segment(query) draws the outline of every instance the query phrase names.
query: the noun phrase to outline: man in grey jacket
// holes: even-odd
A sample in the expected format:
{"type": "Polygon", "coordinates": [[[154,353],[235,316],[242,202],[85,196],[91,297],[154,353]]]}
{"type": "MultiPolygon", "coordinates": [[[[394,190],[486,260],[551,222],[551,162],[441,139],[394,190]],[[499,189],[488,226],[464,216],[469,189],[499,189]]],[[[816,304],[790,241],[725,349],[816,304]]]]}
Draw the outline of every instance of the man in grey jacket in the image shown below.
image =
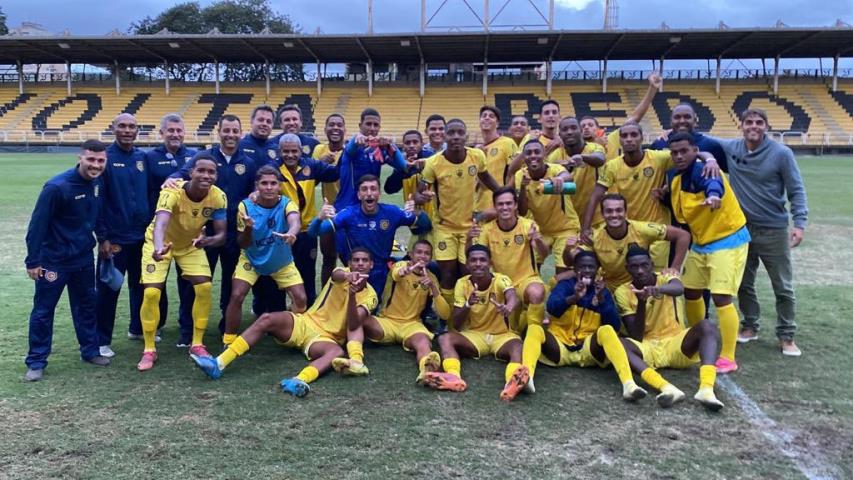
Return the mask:
{"type": "Polygon", "coordinates": [[[760,308],[755,289],[755,282],[759,261],[763,263],[769,275],[776,299],[777,324],[776,333],[782,354],[789,356],[800,356],[801,352],[792,339],[796,330],[791,248],[797,247],[803,239],[808,213],[805,187],[792,151],[786,146],[767,137],[766,133],[769,127],[766,111],[750,108],[741,113],[741,128],[744,138],[720,141],[727,156],[731,185],[747,218],[747,224],[751,237],[746,267],[738,295],[738,303],[743,316],[738,342],[745,343],[758,339],[760,308]],[[790,231],[786,201],[790,203],[790,211],[793,227],[790,231]]]}

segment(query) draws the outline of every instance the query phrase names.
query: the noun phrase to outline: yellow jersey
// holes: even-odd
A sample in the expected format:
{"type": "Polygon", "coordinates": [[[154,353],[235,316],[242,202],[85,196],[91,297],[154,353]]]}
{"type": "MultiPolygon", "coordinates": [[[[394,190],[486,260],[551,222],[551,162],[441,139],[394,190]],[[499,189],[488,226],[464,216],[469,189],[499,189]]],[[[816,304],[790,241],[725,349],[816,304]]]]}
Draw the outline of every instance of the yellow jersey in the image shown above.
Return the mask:
{"type": "Polygon", "coordinates": [[[539,275],[534,250],[529,238],[529,229],[536,223],[532,220],[524,217],[519,217],[514,227],[507,231],[502,230],[497,220],[491,221],[482,226],[480,234],[472,243],[483,245],[489,248],[492,260],[493,270],[509,277],[514,285],[518,285],[525,279],[539,275]]]}
{"type": "MultiPolygon", "coordinates": [[[[345,281],[341,282],[335,282],[330,278],[325,285],[312,306],[304,315],[310,319],[320,330],[326,333],[329,337],[342,344],[347,340],[347,304],[349,296],[349,283],[345,281]]],[[[379,303],[376,293],[369,283],[366,283],[364,288],[355,295],[356,306],[365,308],[368,313],[373,311],[379,303]]],[[[347,268],[339,268],[335,270],[351,271],[347,268]]]]}
{"type": "Polygon", "coordinates": [[[623,154],[620,140],[619,130],[618,128],[607,134],[606,139],[605,156],[606,160],[611,160],[617,158],[623,154]]]}
{"type": "MultiPolygon", "coordinates": [[[[421,277],[413,273],[403,275],[404,270],[410,263],[406,261],[401,261],[394,264],[391,269],[389,280],[385,288],[384,301],[380,315],[393,321],[400,322],[420,321],[420,316],[425,307],[431,295],[430,289],[424,286],[420,282],[421,277]]],[[[442,319],[449,319],[450,309],[443,297],[440,296],[432,299],[435,310],[442,319]]],[[[438,281],[434,274],[425,269],[425,273],[436,286],[438,281]]]]}
{"type": "MultiPolygon", "coordinates": [[[[646,300],[645,319],[645,329],[643,335],[643,340],[658,340],[667,338],[677,335],[683,331],[686,317],[685,313],[683,296],[672,296],[664,295],[659,298],[650,297],[646,300]]],[[[634,315],[637,310],[638,301],[636,296],[632,291],[630,282],[618,286],[614,294],[620,316],[634,315]]],[[[678,279],[679,275],[669,274],[657,274],[656,286],[663,286],[673,279],[678,279]]]]}
{"type": "MultiPolygon", "coordinates": [[[[337,197],[340,188],[339,181],[334,182],[322,183],[321,187],[322,191],[322,197],[328,199],[331,205],[337,197]]],[[[311,157],[316,160],[319,160],[327,154],[330,153],[330,148],[328,143],[324,143],[316,146],[311,157]]],[[[332,152],[334,156],[334,162],[330,165],[337,165],[343,152],[343,147],[340,151],[332,152]]],[[[303,220],[303,226],[305,223],[303,220]]]]}
{"type": "MultiPolygon", "coordinates": [[[[402,197],[404,202],[408,199],[409,195],[413,195],[417,192],[418,184],[422,179],[423,177],[422,173],[418,173],[408,178],[403,179],[402,186],[402,197]]],[[[419,206],[419,207],[430,219],[432,222],[435,212],[435,202],[434,200],[419,206]]]]}
{"type": "Polygon", "coordinates": [[[695,245],[705,245],[727,237],[735,233],[744,227],[746,223],[746,219],[728,179],[727,175],[723,174],[720,179],[702,179],[701,171],[704,165],[700,162],[696,162],[691,172],[677,173],[672,179],[670,185],[673,213],[678,222],[688,225],[695,245]],[[706,199],[704,186],[706,182],[714,182],[722,186],[721,205],[719,209],[713,210],[708,206],[702,204],[706,199]],[[686,179],[688,184],[683,184],[686,179]]]}
{"type": "Polygon", "coordinates": [[[438,228],[459,233],[467,232],[473,224],[472,219],[475,206],[476,187],[478,183],[478,174],[486,171],[485,153],[478,149],[466,147],[466,156],[463,162],[458,164],[452,163],[445,158],[443,151],[427,159],[422,176],[423,181],[430,185],[435,193],[436,213],[437,221],[434,225],[438,228]]]}
{"type": "MultiPolygon", "coordinates": [[[[315,194],[316,181],[313,179],[306,180],[300,180],[290,183],[287,181],[281,183],[281,194],[287,196],[291,199],[291,203],[298,206],[300,212],[301,222],[301,231],[306,232],[310,223],[316,216],[317,212],[315,194]]],[[[292,180],[294,176],[283,163],[278,169],[286,179],[288,174],[292,180]]],[[[310,168],[308,166],[299,168],[310,168]]]]}
{"type": "MultiPolygon", "coordinates": [[[[519,151],[519,148],[510,137],[500,136],[481,147],[486,156],[486,169],[500,186],[504,185],[508,182],[509,166],[519,151]]],[[[478,184],[478,201],[476,210],[483,211],[493,207],[492,192],[482,184],[478,184]]]]}
{"type": "MultiPolygon", "coordinates": [[[[613,239],[603,225],[593,231],[593,242],[592,249],[598,258],[608,288],[612,291],[624,283],[630,282],[631,278],[626,269],[626,257],[628,248],[631,244],[635,244],[647,250],[654,241],[665,240],[667,225],[628,220],[628,233],[621,239],[613,239]]],[[[582,246],[583,249],[589,250],[589,246],[582,246]]]]}
{"type": "Polygon", "coordinates": [[[652,190],[663,187],[666,182],[666,171],[674,167],[669,150],[657,150],[645,149],[643,158],[638,165],[631,167],[626,164],[622,156],[606,162],[600,173],[598,184],[606,187],[608,191],[622,194],[627,199],[627,217],[633,220],[666,224],[671,223],[670,212],[666,207],[652,195],[652,190]]]}
{"type": "Polygon", "coordinates": [[[544,134],[545,133],[540,133],[538,140],[542,143],[543,147],[545,147],[553,141],[557,137],[549,137],[544,134]]]}
{"type": "MultiPolygon", "coordinates": [[[[593,167],[585,164],[581,167],[574,167],[571,172],[573,177],[573,181],[576,185],[576,193],[570,197],[574,209],[579,215],[583,215],[586,209],[596,184],[598,181],[601,167],[593,167]]],[[[551,153],[547,158],[546,162],[553,163],[566,160],[572,156],[564,148],[560,148],[551,153]]],[[[594,142],[586,142],[581,153],[583,155],[598,153],[605,153],[605,148],[594,142]]],[[[603,219],[601,216],[600,209],[597,208],[591,225],[596,226],[602,223],[603,219]]]]}
{"type": "Polygon", "coordinates": [[[469,312],[467,320],[462,326],[461,330],[470,330],[495,335],[506,333],[510,331],[506,319],[497,310],[490,300],[501,304],[506,302],[505,291],[514,290],[511,280],[505,275],[495,272],[491,282],[485,290],[477,290],[469,275],[465,276],[456,281],[454,292],[454,306],[463,308],[470,295],[476,291],[478,302],[471,306],[469,312]]]}
{"type": "MultiPolygon", "coordinates": [[[[556,236],[578,231],[580,227],[578,215],[570,199],[570,195],[548,194],[542,193],[541,184],[537,181],[532,180],[526,188],[526,194],[528,211],[539,227],[542,234],[552,236],[556,236]]],[[[562,165],[549,163],[545,178],[555,177],[566,171],[562,165]]],[[[515,174],[515,188],[520,192],[523,175],[529,175],[527,166],[525,166],[515,174]]]]}
{"type": "Polygon", "coordinates": [[[156,220],[156,212],[164,211],[170,213],[171,217],[165,233],[164,242],[172,242],[172,251],[179,252],[192,248],[192,241],[199,236],[205,224],[211,220],[226,220],[227,198],[225,193],[215,185],[211,186],[209,191],[205,198],[198,202],[193,201],[186,195],[189,182],[178,181],[176,188],[165,188],[161,190],[157,203],[154,218],[147,228],[145,236],[146,241],[153,242],[153,236],[156,220]]]}

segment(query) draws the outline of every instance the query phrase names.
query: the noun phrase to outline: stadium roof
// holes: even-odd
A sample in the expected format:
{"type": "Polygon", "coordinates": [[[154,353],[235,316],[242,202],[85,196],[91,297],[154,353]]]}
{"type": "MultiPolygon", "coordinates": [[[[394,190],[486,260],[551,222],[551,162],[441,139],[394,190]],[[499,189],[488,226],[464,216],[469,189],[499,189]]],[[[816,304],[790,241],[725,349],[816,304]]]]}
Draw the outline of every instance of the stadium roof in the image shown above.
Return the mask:
{"type": "Polygon", "coordinates": [[[0,63],[103,63],[137,64],[222,62],[321,63],[350,63],[372,61],[376,63],[418,63],[422,60],[429,63],[480,63],[487,57],[490,62],[539,61],[599,60],[606,58],[611,60],[668,59],[749,58],[810,58],[853,55],[853,28],[847,27],[823,28],[726,29],[722,30],[634,30],[596,31],[568,30],[390,34],[357,35],[211,34],[196,35],[180,34],[81,36],[0,36],[0,63]]]}

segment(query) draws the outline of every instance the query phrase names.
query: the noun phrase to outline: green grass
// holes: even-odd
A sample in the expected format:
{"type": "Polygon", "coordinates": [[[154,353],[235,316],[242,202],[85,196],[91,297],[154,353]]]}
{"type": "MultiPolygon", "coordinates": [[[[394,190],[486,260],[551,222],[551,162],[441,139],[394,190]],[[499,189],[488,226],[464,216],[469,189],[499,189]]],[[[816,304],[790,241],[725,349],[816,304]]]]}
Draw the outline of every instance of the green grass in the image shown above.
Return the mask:
{"type": "MultiPolygon", "coordinates": [[[[310,396],[298,400],[278,392],[278,380],[296,373],[305,363],[303,356],[266,340],[232,365],[220,381],[210,381],[191,365],[184,350],[177,350],[176,304],[172,305],[157,368],[143,375],[134,370],[142,345],[123,338],[128,319],[126,293],[121,298],[114,347],[118,354],[112,366],[101,369],[80,363],[65,299],[57,310],[53,352],[44,382],[29,385],[21,381],[33,287],[23,268],[25,229],[35,199],[43,180],[74,163],[71,155],[0,155],[0,202],[5,206],[0,225],[0,336],[0,404],[5,430],[0,441],[0,478],[105,478],[156,477],[231,478],[255,476],[285,478],[571,478],[803,478],[798,468],[747,421],[746,413],[720,388],[719,396],[727,406],[721,414],[709,414],[690,401],[662,411],[649,400],[631,406],[619,400],[620,388],[611,371],[538,368],[535,393],[506,406],[498,400],[504,365],[491,359],[463,361],[463,371],[471,389],[463,394],[438,393],[415,386],[414,358],[397,347],[367,348],[369,378],[351,379],[328,375],[315,383],[310,396]]],[[[853,257],[853,207],[847,196],[847,180],[853,173],[853,158],[804,156],[799,162],[807,182],[812,220],[804,243],[796,252],[800,360],[781,357],[772,338],[773,302],[766,276],[759,281],[765,328],[760,341],[738,349],[741,370],[731,378],[790,436],[789,449],[831,462],[839,476],[853,476],[853,408],[849,354],[853,278],[844,270],[853,257]]],[[[690,394],[696,390],[697,370],[664,372],[671,381],[690,394]]],[[[207,342],[216,346],[212,327],[207,342]]]]}

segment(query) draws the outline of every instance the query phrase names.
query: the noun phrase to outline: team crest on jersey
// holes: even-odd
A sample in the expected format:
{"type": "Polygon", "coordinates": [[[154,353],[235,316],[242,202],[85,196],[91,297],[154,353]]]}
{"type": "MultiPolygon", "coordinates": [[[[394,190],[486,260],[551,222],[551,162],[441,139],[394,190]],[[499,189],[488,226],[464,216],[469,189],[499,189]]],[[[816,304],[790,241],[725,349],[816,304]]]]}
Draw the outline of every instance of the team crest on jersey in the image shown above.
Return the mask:
{"type": "Polygon", "coordinates": [[[477,171],[476,167],[472,165],[473,166],[469,166],[468,170],[468,174],[471,176],[476,176],[477,172],[477,171]]]}
{"type": "Polygon", "coordinates": [[[169,163],[169,164],[172,168],[176,168],[177,167],[177,163],[176,160],[172,159],[169,163]]]}
{"type": "Polygon", "coordinates": [[[308,154],[310,153],[310,146],[306,145],[305,144],[302,148],[303,153],[307,155],[308,154]]]}
{"type": "Polygon", "coordinates": [[[149,273],[154,273],[156,269],[155,265],[153,264],[148,264],[146,267],[146,272],[149,273]]]}
{"type": "Polygon", "coordinates": [[[439,240],[438,245],[439,250],[446,250],[447,246],[445,241],[440,241],[439,240]]]}
{"type": "Polygon", "coordinates": [[[388,230],[390,227],[390,221],[386,219],[382,219],[384,220],[381,220],[379,225],[381,230],[388,230]]]}
{"type": "Polygon", "coordinates": [[[303,176],[308,177],[311,175],[311,168],[307,165],[303,167],[302,172],[303,176]]]}
{"type": "Polygon", "coordinates": [[[111,247],[111,252],[114,254],[121,252],[122,249],[120,245],[114,244],[112,244],[111,247]]]}
{"type": "Polygon", "coordinates": [[[274,159],[276,158],[276,151],[272,149],[268,149],[268,154],[269,158],[274,159]]]}
{"type": "Polygon", "coordinates": [[[643,169],[643,175],[648,178],[652,177],[654,173],[654,169],[651,167],[647,167],[643,169]]]}
{"type": "Polygon", "coordinates": [[[524,241],[524,239],[523,235],[519,234],[518,234],[514,236],[514,240],[517,245],[523,245],[524,241]]]}
{"type": "Polygon", "coordinates": [[[498,151],[497,147],[492,147],[489,152],[489,155],[492,156],[496,156],[498,152],[498,151]]]}
{"type": "Polygon", "coordinates": [[[211,216],[213,212],[213,209],[210,207],[205,207],[202,211],[202,215],[207,218],[211,216]]]}
{"type": "Polygon", "coordinates": [[[505,247],[510,245],[510,240],[508,239],[504,239],[503,242],[505,247]]]}
{"type": "Polygon", "coordinates": [[[139,160],[137,161],[136,162],[136,168],[141,172],[145,171],[144,162],[145,161],[139,160]]]}
{"type": "Polygon", "coordinates": [[[53,282],[57,280],[58,276],[57,272],[54,271],[44,270],[44,278],[49,282],[53,282]]]}
{"type": "Polygon", "coordinates": [[[249,271],[253,270],[252,269],[252,265],[248,262],[245,262],[243,265],[244,270],[249,271]]]}
{"type": "Polygon", "coordinates": [[[461,169],[457,169],[456,172],[456,176],[460,178],[462,177],[463,173],[461,169]]]}
{"type": "Polygon", "coordinates": [[[244,174],[246,169],[245,165],[241,164],[237,164],[234,168],[235,172],[239,175],[243,175],[244,174]]]}

